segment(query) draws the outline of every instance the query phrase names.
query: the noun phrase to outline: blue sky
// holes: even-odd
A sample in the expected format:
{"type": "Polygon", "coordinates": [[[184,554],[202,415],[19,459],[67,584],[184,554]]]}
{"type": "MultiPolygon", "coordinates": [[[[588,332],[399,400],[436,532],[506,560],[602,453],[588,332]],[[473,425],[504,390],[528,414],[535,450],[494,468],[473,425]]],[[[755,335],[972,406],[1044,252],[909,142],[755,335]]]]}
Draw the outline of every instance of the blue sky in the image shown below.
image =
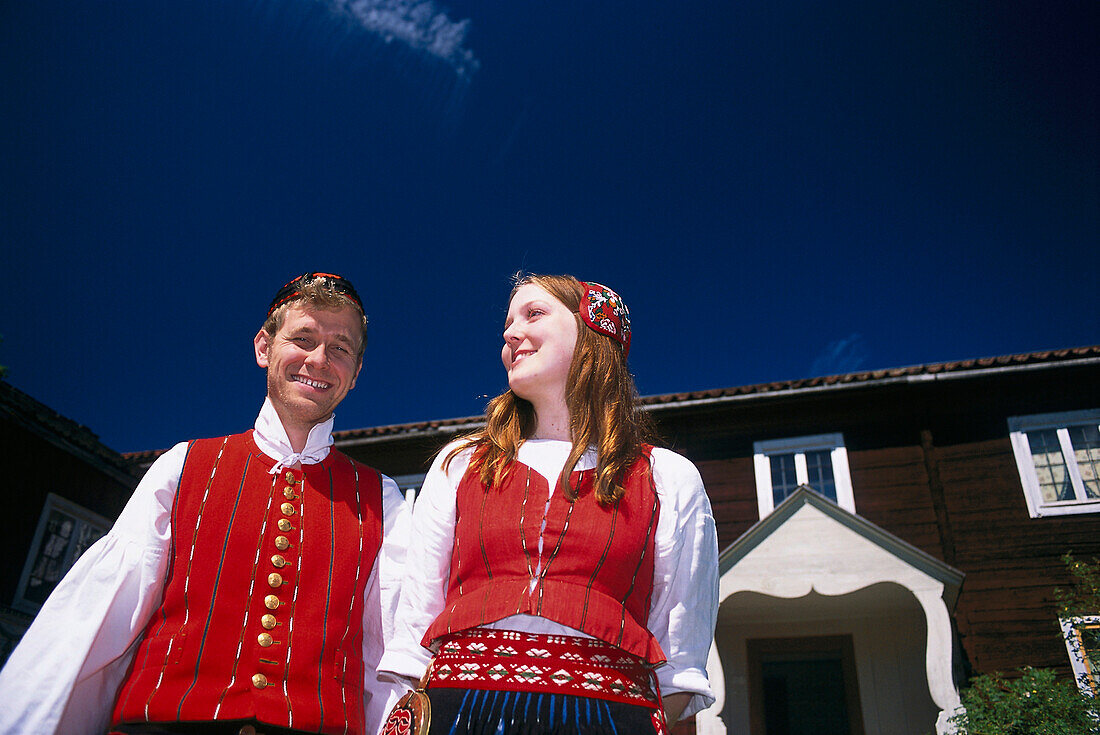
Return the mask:
{"type": "Polygon", "coordinates": [[[1100,214],[1100,106],[1098,102],[1100,5],[1088,2],[736,2],[540,3],[292,0],[37,2],[0,4],[0,231],[4,288],[0,356],[12,384],[90,428],[120,452],[168,446],[180,439],[245,429],[263,397],[263,375],[251,359],[251,339],[277,286],[304,270],[340,271],[357,283],[373,325],[361,382],[338,412],[338,429],[476,414],[505,383],[498,355],[510,275],[518,270],[572,273],[619,289],[635,317],[631,365],[644,395],[1097,343],[1100,339],[1095,251],[1100,214]]]}

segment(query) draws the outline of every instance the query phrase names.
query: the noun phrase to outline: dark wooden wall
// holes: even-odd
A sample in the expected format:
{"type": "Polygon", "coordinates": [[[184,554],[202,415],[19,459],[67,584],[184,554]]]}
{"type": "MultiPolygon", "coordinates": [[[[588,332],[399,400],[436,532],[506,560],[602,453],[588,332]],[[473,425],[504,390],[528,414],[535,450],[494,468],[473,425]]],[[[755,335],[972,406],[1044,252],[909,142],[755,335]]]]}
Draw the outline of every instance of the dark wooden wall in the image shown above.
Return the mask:
{"type": "Polygon", "coordinates": [[[704,461],[697,464],[712,505],[718,533],[719,550],[733,542],[759,520],[759,514],[755,489],[755,480],[753,472],[753,462],[751,456],[733,459],[704,461]]]}
{"type": "Polygon", "coordinates": [[[52,492],[80,505],[112,521],[118,516],[131,494],[136,481],[128,485],[98,469],[88,462],[8,420],[0,420],[0,445],[4,446],[7,453],[5,468],[7,511],[5,532],[0,535],[0,554],[5,561],[0,567],[0,604],[11,604],[48,493],[52,492]]]}
{"type": "Polygon", "coordinates": [[[1100,557],[1100,517],[1094,514],[1040,518],[1030,518],[1008,437],[936,448],[957,550],[956,566],[967,574],[956,612],[959,631],[974,668],[982,672],[1011,671],[1023,665],[1057,668],[1067,674],[1069,670],[1067,652],[1058,628],[1053,595],[1056,586],[1067,586],[1070,580],[1060,556],[1071,551],[1083,558],[1100,557]]]}

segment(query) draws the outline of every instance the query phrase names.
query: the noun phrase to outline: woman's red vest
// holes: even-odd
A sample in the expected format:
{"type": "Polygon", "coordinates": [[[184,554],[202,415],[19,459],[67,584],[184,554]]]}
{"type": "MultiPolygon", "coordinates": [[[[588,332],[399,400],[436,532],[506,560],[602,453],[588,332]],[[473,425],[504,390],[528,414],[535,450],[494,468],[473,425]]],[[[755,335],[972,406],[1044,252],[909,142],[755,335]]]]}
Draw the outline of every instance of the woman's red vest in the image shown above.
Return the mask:
{"type": "Polygon", "coordinates": [[[381,481],[377,472],[333,450],[323,462],[270,475],[273,461],[257,449],[250,433],[193,442],[188,449],[172,513],[172,549],[163,602],[147,627],[114,708],[113,723],[176,722],[253,719],[281,727],[328,733],[363,733],[363,632],[364,591],[382,539],[381,481]]]}
{"type": "Polygon", "coordinates": [[[466,471],[457,490],[457,519],[445,608],[428,629],[422,643],[427,646],[449,633],[476,627],[519,613],[540,616],[591,635],[654,664],[664,661],[664,653],[647,627],[653,585],[654,539],[660,508],[652,477],[648,446],[624,477],[625,496],[610,506],[599,505],[593,490],[595,470],[574,472],[569,479],[579,494],[572,503],[557,488],[547,508],[548,484],[545,478],[519,461],[514,462],[501,486],[485,489],[474,466],[466,471]],[[545,526],[540,568],[539,537],[545,511],[545,526]]]}

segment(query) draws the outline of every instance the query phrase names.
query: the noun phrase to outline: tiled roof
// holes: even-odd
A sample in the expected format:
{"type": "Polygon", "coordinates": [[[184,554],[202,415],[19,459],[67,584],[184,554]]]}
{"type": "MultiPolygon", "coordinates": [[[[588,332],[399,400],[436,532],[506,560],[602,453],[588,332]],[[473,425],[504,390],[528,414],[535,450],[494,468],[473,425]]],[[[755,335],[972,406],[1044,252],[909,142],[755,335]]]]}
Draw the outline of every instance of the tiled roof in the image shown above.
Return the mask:
{"type": "Polygon", "coordinates": [[[333,432],[333,436],[337,442],[345,442],[372,437],[395,435],[411,436],[418,434],[458,433],[478,427],[483,423],[483,416],[466,417],[373,427],[333,432]]]}
{"type": "Polygon", "coordinates": [[[827,388],[850,385],[882,383],[915,378],[920,379],[1002,369],[1025,368],[1054,364],[1100,361],[1100,345],[999,356],[834,375],[726,388],[651,396],[642,399],[643,404],[656,407],[721,398],[827,388]]]}
{"type": "Polygon", "coordinates": [[[162,449],[136,451],[124,453],[123,456],[134,468],[143,468],[147,467],[156,459],[167,451],[167,447],[162,449]]]}
{"type": "MultiPolygon", "coordinates": [[[[642,404],[661,411],[681,405],[726,398],[817,390],[859,385],[871,385],[910,379],[921,379],[938,376],[1001,369],[1019,369],[1076,362],[1100,361],[1100,345],[956,361],[775,382],[726,388],[649,396],[642,398],[642,404]]],[[[420,435],[436,436],[448,433],[458,433],[476,428],[482,424],[482,416],[465,417],[362,428],[333,432],[337,444],[352,444],[399,437],[404,438],[420,435]]],[[[165,450],[126,454],[127,459],[138,464],[149,462],[165,450]]]]}
{"type": "Polygon", "coordinates": [[[4,381],[0,381],[0,413],[16,423],[20,424],[74,453],[83,454],[90,459],[101,463],[111,469],[131,476],[130,464],[122,455],[103,444],[95,433],[86,427],[66,417],[4,381]]]}

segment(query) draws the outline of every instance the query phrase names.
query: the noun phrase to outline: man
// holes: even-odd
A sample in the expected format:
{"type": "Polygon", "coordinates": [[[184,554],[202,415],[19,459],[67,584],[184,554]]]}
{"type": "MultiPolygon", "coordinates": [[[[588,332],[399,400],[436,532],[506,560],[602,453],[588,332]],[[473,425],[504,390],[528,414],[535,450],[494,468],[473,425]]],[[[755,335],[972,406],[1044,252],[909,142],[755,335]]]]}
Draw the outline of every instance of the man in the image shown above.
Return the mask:
{"type": "Polygon", "coordinates": [[[238,435],[180,443],[152,464],[112,530],[82,556],[54,591],[0,675],[0,733],[133,733],[344,733],[374,735],[402,687],[377,678],[376,665],[390,632],[407,537],[408,510],[394,481],[332,449],[333,410],[356,384],[366,340],[366,320],[359,296],[347,280],[332,274],[308,273],[280,289],[254,342],[256,363],[267,370],[267,397],[252,431],[238,435]]]}

